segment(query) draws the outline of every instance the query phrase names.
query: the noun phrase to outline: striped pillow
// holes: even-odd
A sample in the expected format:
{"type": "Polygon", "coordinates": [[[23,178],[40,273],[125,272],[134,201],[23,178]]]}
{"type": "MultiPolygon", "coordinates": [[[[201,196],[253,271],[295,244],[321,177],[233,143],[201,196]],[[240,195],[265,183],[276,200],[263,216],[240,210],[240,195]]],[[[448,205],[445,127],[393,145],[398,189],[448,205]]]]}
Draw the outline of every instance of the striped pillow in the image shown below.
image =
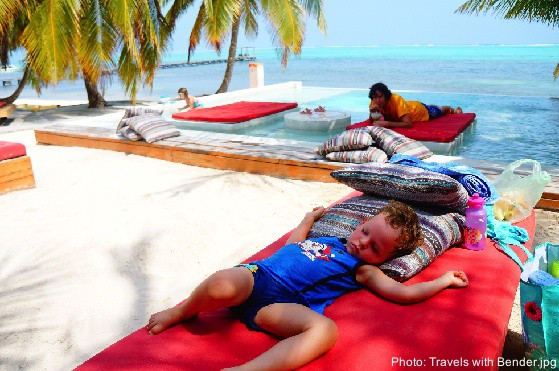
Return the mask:
{"type": "Polygon", "coordinates": [[[180,131],[175,127],[169,123],[161,116],[141,115],[143,116],[137,116],[125,119],[125,124],[131,127],[136,132],[144,138],[146,142],[151,143],[156,141],[178,136],[180,135],[180,131]]]}
{"type": "MultiPolygon", "coordinates": [[[[446,213],[440,210],[436,211],[432,210],[428,212],[414,207],[418,216],[425,242],[410,254],[390,260],[379,266],[387,275],[399,281],[407,280],[425,268],[451,246],[460,243],[462,239],[462,232],[464,225],[464,217],[457,213],[446,213]]],[[[349,199],[332,207],[317,221],[313,225],[307,238],[313,238],[323,236],[334,236],[347,239],[358,225],[376,214],[383,206],[387,204],[388,200],[365,195],[349,199]]]]}
{"type": "Polygon", "coordinates": [[[408,155],[423,159],[430,157],[434,154],[428,148],[421,143],[396,132],[382,127],[370,126],[366,128],[370,131],[372,137],[379,147],[386,152],[389,158],[396,153],[408,155]]]}
{"type": "Polygon", "coordinates": [[[124,115],[117,126],[116,132],[119,133],[122,127],[125,126],[125,120],[132,117],[146,115],[156,115],[161,116],[163,112],[163,110],[158,110],[146,108],[139,108],[135,107],[130,109],[125,109],[125,111],[124,115]]]}
{"type": "Polygon", "coordinates": [[[126,138],[133,141],[138,141],[142,139],[142,137],[132,129],[128,126],[124,126],[120,129],[119,133],[126,138]]]}
{"type": "Polygon", "coordinates": [[[372,146],[367,149],[363,150],[342,151],[327,153],[326,158],[332,161],[351,163],[360,163],[377,162],[382,163],[387,162],[388,159],[384,151],[372,146]]]}
{"type": "Polygon", "coordinates": [[[333,171],[330,176],[352,188],[361,192],[386,198],[424,205],[431,205],[460,211],[464,212],[467,206],[468,194],[464,187],[456,180],[446,175],[411,166],[389,163],[372,163],[333,171]]]}
{"type": "Polygon", "coordinates": [[[373,140],[367,128],[358,128],[360,129],[348,130],[343,132],[325,142],[315,150],[319,155],[325,156],[329,153],[343,151],[367,148],[373,144],[373,140]]]}

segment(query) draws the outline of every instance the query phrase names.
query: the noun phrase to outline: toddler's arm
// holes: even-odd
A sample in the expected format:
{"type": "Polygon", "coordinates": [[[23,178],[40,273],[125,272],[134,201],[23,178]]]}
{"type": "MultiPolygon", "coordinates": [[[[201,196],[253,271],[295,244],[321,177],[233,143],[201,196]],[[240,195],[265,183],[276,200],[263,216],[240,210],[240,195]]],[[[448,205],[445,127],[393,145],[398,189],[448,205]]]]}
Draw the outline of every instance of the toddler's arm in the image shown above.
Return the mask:
{"type": "Polygon", "coordinates": [[[465,287],[469,284],[466,274],[461,271],[448,271],[435,280],[409,285],[405,285],[392,279],[384,274],[378,267],[371,265],[364,265],[357,270],[356,277],[357,281],[370,290],[391,301],[404,304],[420,302],[434,295],[448,287],[465,287]]]}
{"type": "Polygon", "coordinates": [[[310,212],[308,212],[298,226],[296,227],[287,241],[286,244],[287,245],[292,243],[301,242],[307,239],[307,236],[314,222],[320,218],[325,212],[325,207],[316,207],[310,212]]]}

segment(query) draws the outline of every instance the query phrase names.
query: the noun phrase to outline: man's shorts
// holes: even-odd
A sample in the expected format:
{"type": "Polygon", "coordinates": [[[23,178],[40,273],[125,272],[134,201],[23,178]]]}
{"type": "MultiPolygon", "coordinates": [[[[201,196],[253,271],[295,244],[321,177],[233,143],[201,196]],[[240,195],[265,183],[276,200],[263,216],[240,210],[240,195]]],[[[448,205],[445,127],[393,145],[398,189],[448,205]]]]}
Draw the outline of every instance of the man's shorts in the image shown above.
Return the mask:
{"type": "Polygon", "coordinates": [[[259,331],[265,331],[253,322],[259,310],[271,304],[278,303],[294,303],[308,306],[305,300],[298,294],[292,292],[278,283],[255,264],[241,264],[236,267],[244,267],[248,269],[252,272],[254,279],[254,284],[252,292],[245,302],[237,306],[229,308],[249,329],[259,331]]]}
{"type": "Polygon", "coordinates": [[[441,107],[439,107],[435,105],[427,105],[422,103],[427,110],[429,115],[429,120],[430,120],[443,116],[443,114],[440,108],[441,107]]]}

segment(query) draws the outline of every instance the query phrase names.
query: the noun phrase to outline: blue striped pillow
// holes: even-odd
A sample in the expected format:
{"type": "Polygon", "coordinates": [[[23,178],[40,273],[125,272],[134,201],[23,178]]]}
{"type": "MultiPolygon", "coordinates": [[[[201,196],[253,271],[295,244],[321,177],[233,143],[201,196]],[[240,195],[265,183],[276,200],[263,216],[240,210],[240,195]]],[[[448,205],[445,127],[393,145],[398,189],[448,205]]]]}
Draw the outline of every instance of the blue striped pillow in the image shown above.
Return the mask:
{"type": "MultiPolygon", "coordinates": [[[[414,207],[419,219],[425,242],[410,254],[387,261],[378,267],[388,275],[398,281],[403,281],[410,278],[425,268],[440,255],[450,247],[462,241],[462,232],[464,225],[464,217],[457,213],[448,213],[444,211],[431,209],[427,211],[414,207]]],[[[333,236],[347,239],[356,227],[364,221],[377,214],[379,210],[387,204],[388,200],[365,195],[349,199],[332,207],[317,221],[313,225],[307,237],[312,238],[324,236],[333,236]]]]}
{"type": "Polygon", "coordinates": [[[468,194],[465,188],[456,180],[446,175],[411,166],[391,163],[371,163],[333,171],[330,176],[356,190],[369,194],[391,199],[423,205],[431,205],[464,212],[467,206],[468,194]]]}

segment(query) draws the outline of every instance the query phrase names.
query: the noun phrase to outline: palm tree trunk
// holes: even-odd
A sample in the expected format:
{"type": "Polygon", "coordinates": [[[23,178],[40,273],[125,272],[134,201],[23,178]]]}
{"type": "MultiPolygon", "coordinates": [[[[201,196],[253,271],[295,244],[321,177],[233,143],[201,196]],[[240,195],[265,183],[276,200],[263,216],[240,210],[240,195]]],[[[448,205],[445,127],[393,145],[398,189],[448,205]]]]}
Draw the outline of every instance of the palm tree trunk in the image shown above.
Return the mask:
{"type": "Polygon", "coordinates": [[[26,65],[22,79],[19,81],[18,86],[14,93],[8,97],[6,98],[0,98],[0,101],[9,103],[10,104],[14,102],[18,98],[26,84],[29,78],[29,74],[30,74],[28,65],[26,65]]]}
{"type": "Polygon", "coordinates": [[[84,82],[87,93],[88,99],[88,108],[102,108],[108,105],[99,91],[97,87],[97,84],[92,81],[88,76],[88,75],[84,73],[84,82]]]}
{"type": "Polygon", "coordinates": [[[238,36],[240,25],[240,17],[238,17],[233,24],[232,29],[231,40],[225,73],[222,83],[216,93],[223,93],[228,91],[228,87],[232,77],[233,71],[236,55],[238,36]]]}

